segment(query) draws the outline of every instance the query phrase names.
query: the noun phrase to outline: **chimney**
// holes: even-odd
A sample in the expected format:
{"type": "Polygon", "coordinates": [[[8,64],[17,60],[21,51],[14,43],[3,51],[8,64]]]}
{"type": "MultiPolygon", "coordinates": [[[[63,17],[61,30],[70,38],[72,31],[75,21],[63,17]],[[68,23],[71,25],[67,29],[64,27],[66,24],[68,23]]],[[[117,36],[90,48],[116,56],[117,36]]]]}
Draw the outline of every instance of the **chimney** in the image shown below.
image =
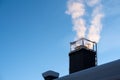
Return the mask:
{"type": "Polygon", "coordinates": [[[59,77],[59,73],[58,73],[50,70],[45,72],[41,75],[43,76],[45,80],[51,80],[55,79],[59,77]]]}
{"type": "Polygon", "coordinates": [[[93,67],[97,65],[97,44],[94,42],[84,38],[82,38],[77,41],[71,42],[70,45],[69,61],[69,74],[79,71],[92,67],[93,67]]]}

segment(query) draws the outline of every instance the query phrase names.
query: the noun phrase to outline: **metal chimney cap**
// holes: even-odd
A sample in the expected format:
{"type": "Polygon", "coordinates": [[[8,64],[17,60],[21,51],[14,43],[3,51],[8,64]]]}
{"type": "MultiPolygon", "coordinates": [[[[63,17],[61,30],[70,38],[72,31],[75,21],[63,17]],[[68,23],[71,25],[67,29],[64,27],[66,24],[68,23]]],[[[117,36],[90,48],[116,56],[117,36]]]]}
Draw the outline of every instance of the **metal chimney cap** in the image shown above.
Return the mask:
{"type": "Polygon", "coordinates": [[[42,74],[44,78],[45,77],[51,76],[55,77],[59,77],[59,73],[51,70],[47,71],[42,74]]]}

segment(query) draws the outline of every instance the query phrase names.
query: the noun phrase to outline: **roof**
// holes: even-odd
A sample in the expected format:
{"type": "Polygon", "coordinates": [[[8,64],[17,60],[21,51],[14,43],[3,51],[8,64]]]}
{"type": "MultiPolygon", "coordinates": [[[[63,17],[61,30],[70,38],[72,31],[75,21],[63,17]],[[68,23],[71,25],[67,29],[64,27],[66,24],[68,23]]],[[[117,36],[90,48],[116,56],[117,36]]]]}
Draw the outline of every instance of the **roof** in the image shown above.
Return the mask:
{"type": "Polygon", "coordinates": [[[88,69],[73,73],[69,75],[64,76],[54,80],[120,80],[120,59],[109,63],[94,67],[88,69]]]}

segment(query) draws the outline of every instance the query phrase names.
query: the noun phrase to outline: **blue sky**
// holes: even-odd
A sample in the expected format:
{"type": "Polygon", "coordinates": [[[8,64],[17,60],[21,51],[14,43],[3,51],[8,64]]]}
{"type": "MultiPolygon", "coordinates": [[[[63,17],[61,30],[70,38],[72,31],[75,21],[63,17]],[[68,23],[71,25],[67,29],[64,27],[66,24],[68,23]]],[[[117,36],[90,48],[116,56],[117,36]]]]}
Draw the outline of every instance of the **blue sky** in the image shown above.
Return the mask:
{"type": "MultiPolygon", "coordinates": [[[[43,80],[41,73],[42,73],[48,70],[52,70],[56,71],[60,73],[60,76],[66,75],[68,74],[69,64],[68,58],[69,48],[69,42],[73,41],[75,36],[75,32],[72,29],[72,24],[71,17],[65,14],[67,1],[65,0],[0,0],[0,80],[43,80]]],[[[120,8],[120,0],[103,0],[102,3],[104,7],[103,6],[103,11],[105,14],[105,16],[103,20],[103,29],[102,29],[100,42],[98,44],[98,63],[99,65],[112,61],[116,60],[120,58],[120,48],[119,50],[120,44],[120,8]]]]}

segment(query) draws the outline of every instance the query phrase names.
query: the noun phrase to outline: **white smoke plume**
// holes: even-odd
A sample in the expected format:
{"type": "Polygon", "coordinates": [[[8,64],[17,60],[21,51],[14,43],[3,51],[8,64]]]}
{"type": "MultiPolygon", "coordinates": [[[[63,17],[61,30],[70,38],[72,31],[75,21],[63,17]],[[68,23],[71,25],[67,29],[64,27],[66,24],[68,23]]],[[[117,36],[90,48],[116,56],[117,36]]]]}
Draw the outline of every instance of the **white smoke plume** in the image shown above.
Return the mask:
{"type": "Polygon", "coordinates": [[[68,1],[67,5],[68,3],[67,8],[69,9],[65,12],[69,15],[71,15],[73,24],[73,30],[75,30],[77,34],[75,38],[78,39],[84,37],[85,37],[85,33],[86,29],[85,24],[85,20],[82,18],[85,14],[85,6],[81,0],[68,0],[68,1]]]}
{"type": "Polygon", "coordinates": [[[96,5],[100,3],[100,0],[86,0],[87,5],[92,7],[92,6],[96,5]]]}
{"type": "Polygon", "coordinates": [[[95,8],[93,11],[92,16],[91,25],[89,29],[88,38],[89,39],[96,42],[99,42],[100,38],[100,33],[102,28],[102,24],[101,21],[104,16],[102,12],[101,13],[102,6],[100,5],[96,7],[95,8]]]}
{"type": "Polygon", "coordinates": [[[101,21],[104,15],[102,12],[102,3],[101,5],[100,0],[68,0],[67,7],[67,11],[65,12],[69,15],[71,15],[73,24],[73,30],[77,31],[76,32],[76,36],[75,39],[83,38],[83,37],[85,38],[86,37],[91,40],[97,42],[99,42],[100,36],[100,34],[102,27],[101,21]],[[90,23],[90,26],[86,27],[86,19],[85,21],[84,16],[86,16],[86,12],[88,13],[90,13],[86,11],[86,6],[90,8],[92,8],[92,14],[90,14],[92,19],[90,23]],[[86,30],[88,30],[88,34],[86,36],[86,30]]]}

